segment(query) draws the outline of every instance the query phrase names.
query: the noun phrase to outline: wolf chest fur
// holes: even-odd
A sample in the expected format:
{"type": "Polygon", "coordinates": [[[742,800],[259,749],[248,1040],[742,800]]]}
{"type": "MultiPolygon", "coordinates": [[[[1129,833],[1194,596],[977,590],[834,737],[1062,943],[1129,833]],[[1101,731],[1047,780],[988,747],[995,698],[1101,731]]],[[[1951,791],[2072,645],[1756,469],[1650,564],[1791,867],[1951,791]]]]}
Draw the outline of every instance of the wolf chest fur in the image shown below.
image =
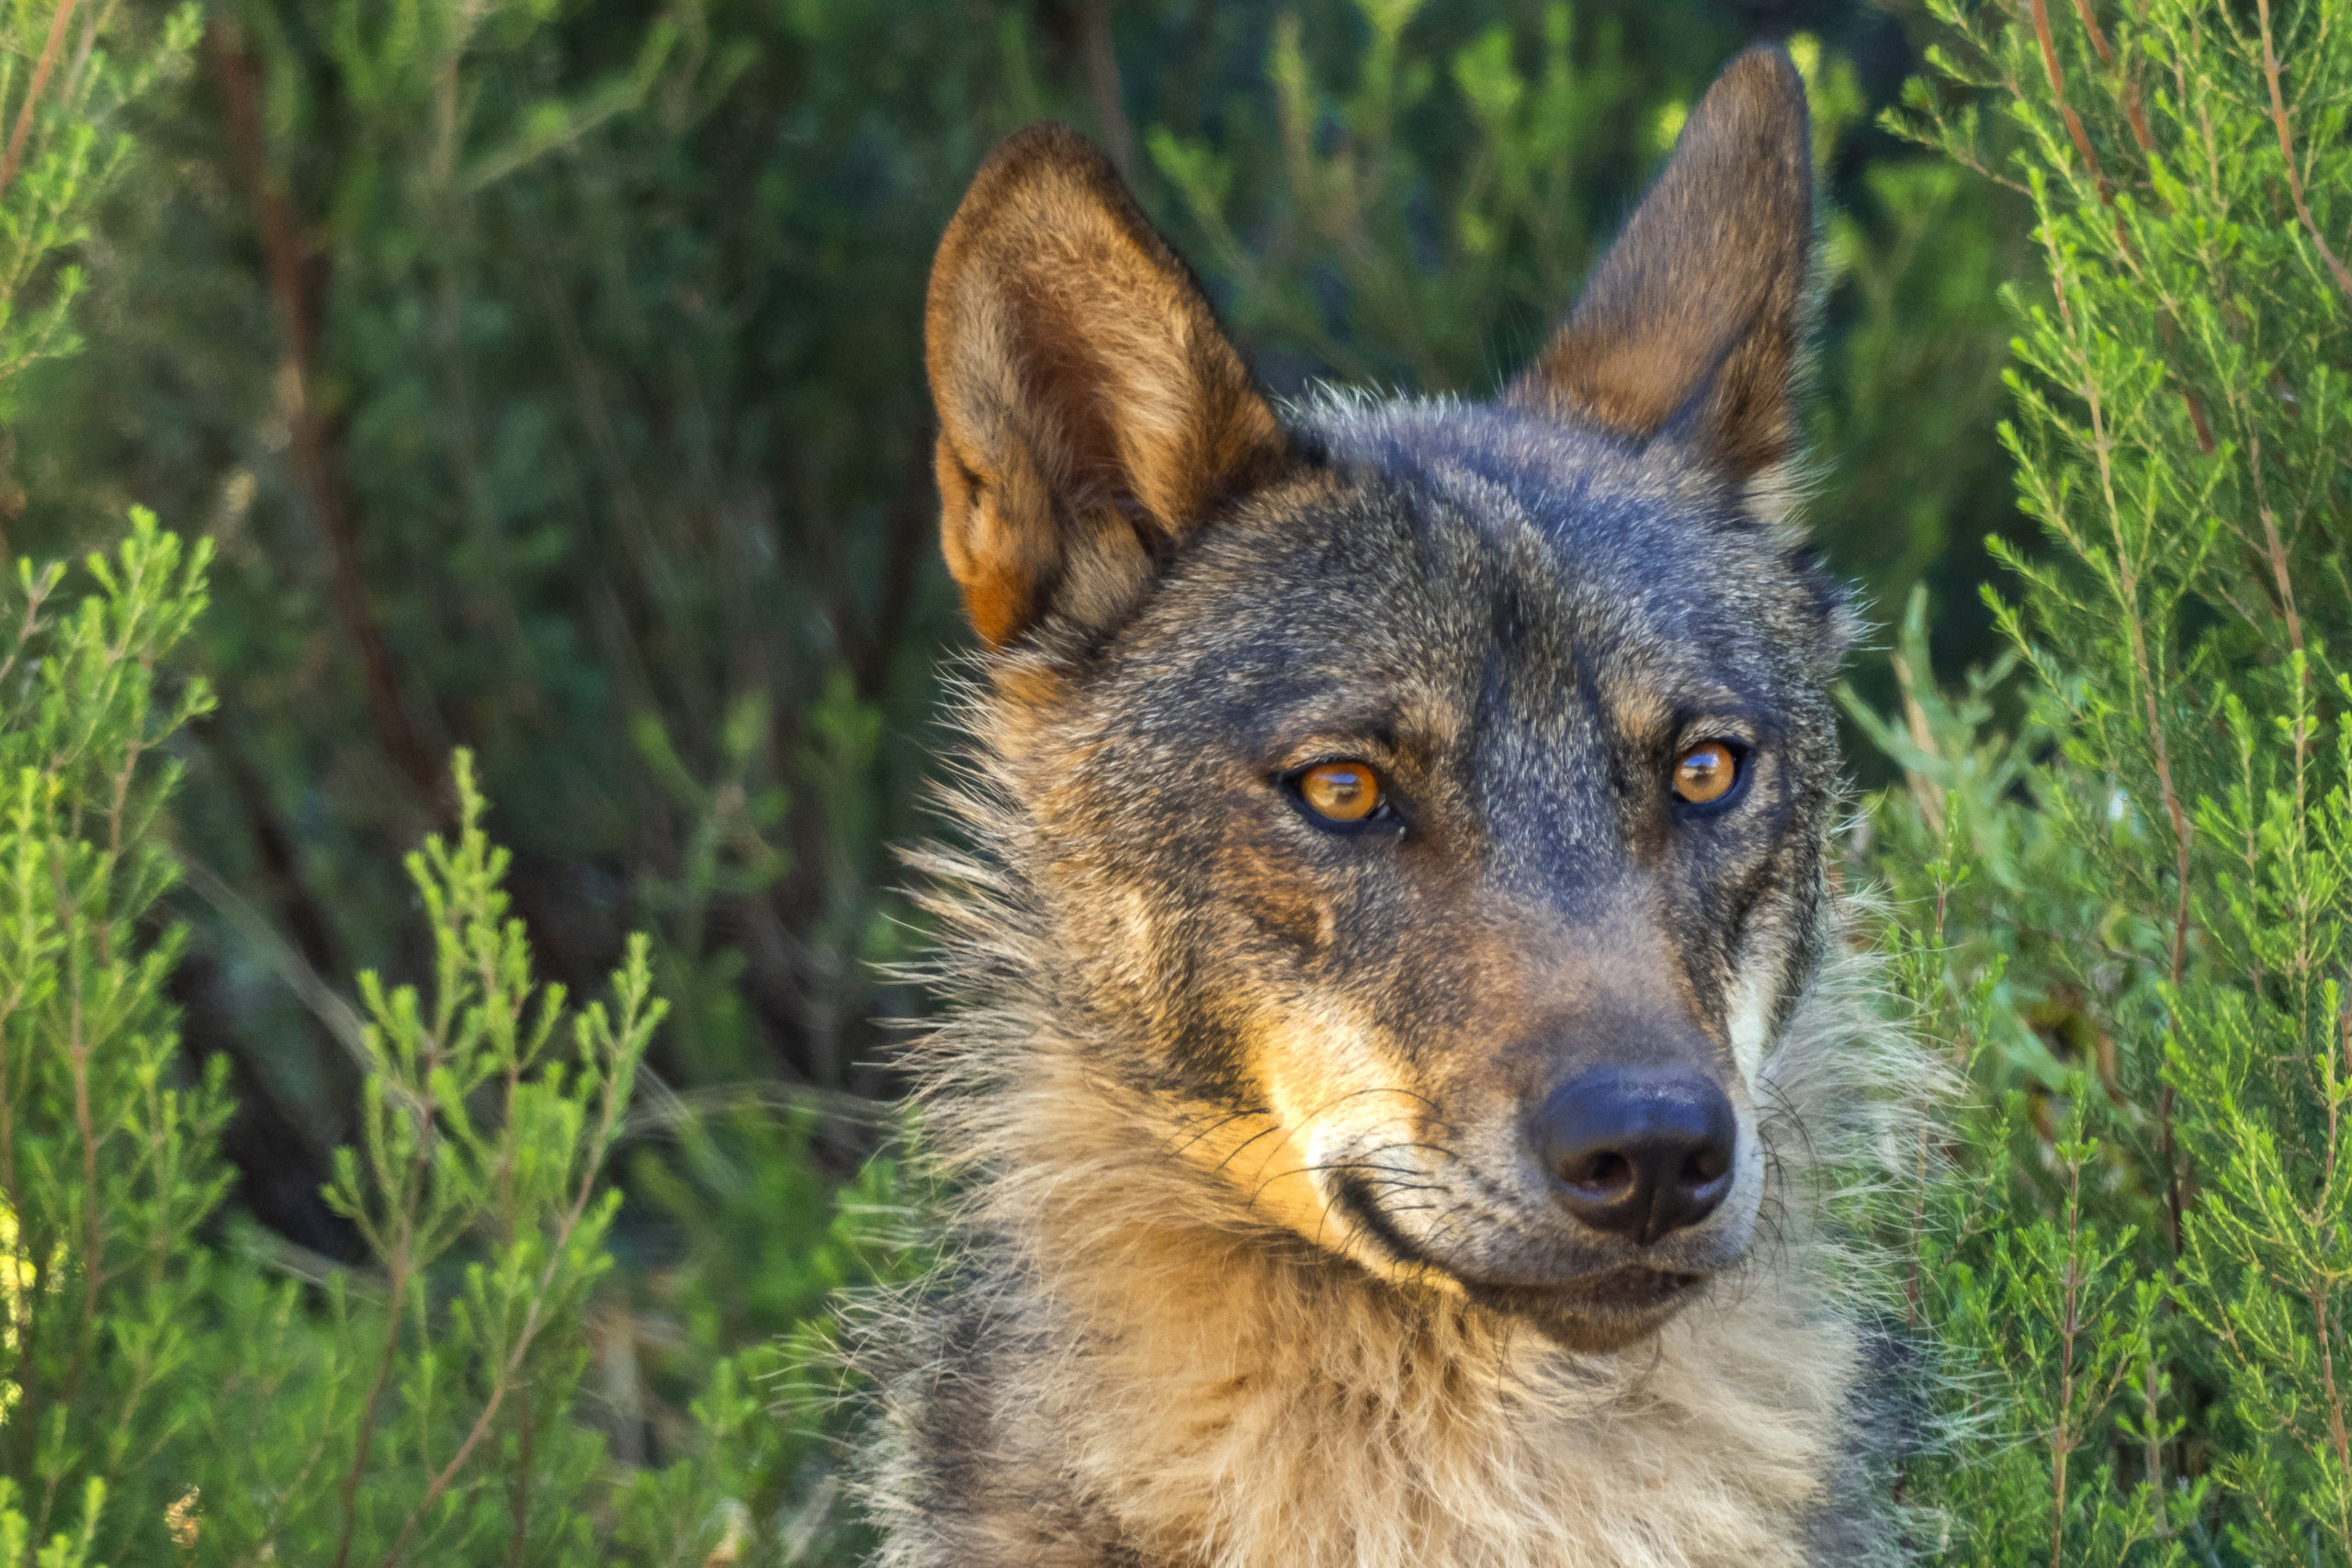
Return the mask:
{"type": "Polygon", "coordinates": [[[1491,403],[1325,395],[1280,411],[1259,394],[1192,279],[1095,152],[1058,127],[1014,136],[982,168],[940,247],[927,317],[945,553],[984,649],[965,703],[972,746],[951,795],[968,849],[930,852],[947,1021],[916,1050],[926,1135],[956,1193],[939,1275],[876,1309],[864,1350],[880,1393],[868,1488],[890,1565],[1690,1568],[1893,1561],[1893,1529],[1872,1494],[1883,1411],[1856,1258],[1820,1215],[1831,1173],[1894,1143],[1913,1063],[1860,1009],[1826,850],[1839,778],[1828,689],[1850,633],[1848,607],[1786,518],[1813,216],[1804,96],[1784,56],[1756,50],[1733,63],[1690,116],[1669,163],[1537,362],[1491,403]]]}

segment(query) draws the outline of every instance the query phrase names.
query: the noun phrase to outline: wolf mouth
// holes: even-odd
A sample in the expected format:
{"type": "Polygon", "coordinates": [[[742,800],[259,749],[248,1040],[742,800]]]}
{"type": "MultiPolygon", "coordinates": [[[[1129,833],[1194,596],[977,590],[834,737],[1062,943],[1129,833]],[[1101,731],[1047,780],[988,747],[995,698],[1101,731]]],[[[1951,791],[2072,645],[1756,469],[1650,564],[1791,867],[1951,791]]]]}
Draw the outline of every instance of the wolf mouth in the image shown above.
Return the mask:
{"type": "Polygon", "coordinates": [[[1706,1276],[1633,1266],[1545,1286],[1518,1284],[1499,1285],[1464,1281],[1471,1299],[1487,1308],[1521,1320],[1569,1348],[1591,1352],[1620,1349],[1661,1326],[1676,1311],[1696,1296],[1706,1276]]]}
{"type": "Polygon", "coordinates": [[[1466,1274],[1427,1252],[1402,1232],[1372,1195],[1370,1181],[1352,1174],[1335,1183],[1335,1199],[1362,1229],[1398,1262],[1454,1279],[1473,1299],[1500,1311],[1544,1320],[1567,1316],[1645,1325],[1690,1297],[1707,1280],[1705,1273],[1630,1264],[1544,1281],[1487,1280],[1466,1274]]]}
{"type": "Polygon", "coordinates": [[[1549,1280],[1492,1280],[1454,1272],[1454,1277],[1473,1298],[1498,1308],[1546,1315],[1563,1313],[1582,1314],[1603,1318],[1626,1318],[1653,1314],[1679,1303],[1706,1282],[1708,1276],[1700,1272],[1630,1265],[1549,1280]]]}
{"type": "Polygon", "coordinates": [[[1521,1298],[1531,1303],[1541,1303],[1550,1310],[1582,1310],[1608,1315],[1649,1314],[1679,1302],[1704,1282],[1705,1275],[1635,1266],[1576,1278],[1552,1285],[1469,1283],[1473,1292],[1502,1299],[1521,1298]]]}

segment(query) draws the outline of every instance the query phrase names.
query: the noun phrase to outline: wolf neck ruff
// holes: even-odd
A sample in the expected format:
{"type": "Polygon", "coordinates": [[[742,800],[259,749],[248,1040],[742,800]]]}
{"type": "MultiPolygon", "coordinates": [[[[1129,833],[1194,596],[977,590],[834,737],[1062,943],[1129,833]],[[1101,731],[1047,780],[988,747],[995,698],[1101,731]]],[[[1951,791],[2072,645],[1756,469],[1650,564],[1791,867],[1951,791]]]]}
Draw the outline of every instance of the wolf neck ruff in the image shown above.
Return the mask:
{"type": "Polygon", "coordinates": [[[928,852],[946,1021],[914,1051],[925,1137],[951,1192],[939,1274],[870,1308],[855,1342],[879,1394],[866,1484],[892,1565],[1696,1568],[1894,1561],[1894,1533],[1873,1491],[1889,1357],[1864,1328],[1858,1256],[1821,1214],[1836,1173],[1900,1145],[1921,1066],[1862,1010],[1825,854],[1839,775],[1828,690],[1852,630],[1845,598],[1788,528],[1794,374],[1808,293],[1812,170],[1801,85],[1782,54],[1755,50],[1735,61],[1688,118],[1670,163],[1537,361],[1492,403],[1327,396],[1278,412],[1258,392],[1192,279],[1095,151],[1057,126],[1013,136],[982,167],[939,249],[926,317],[946,557],[984,648],[964,716],[972,747],[948,800],[967,849],[928,852]]]}

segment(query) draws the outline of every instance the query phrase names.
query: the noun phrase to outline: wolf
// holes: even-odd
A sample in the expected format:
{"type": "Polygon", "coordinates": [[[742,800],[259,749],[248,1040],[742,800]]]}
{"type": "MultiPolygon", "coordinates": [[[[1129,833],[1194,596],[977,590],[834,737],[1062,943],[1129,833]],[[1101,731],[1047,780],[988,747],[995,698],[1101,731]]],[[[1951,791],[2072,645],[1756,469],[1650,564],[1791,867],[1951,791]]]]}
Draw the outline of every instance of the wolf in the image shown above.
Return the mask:
{"type": "Polygon", "coordinates": [[[1927,1074],[1899,1035],[1870,1019],[1829,847],[1842,785],[1829,689],[1857,624],[1845,592],[1792,528],[1814,218],[1805,99],[1787,56],[1761,47],[1735,60],[1690,113],[1667,164],[1536,361],[1491,402],[1322,393],[1280,407],[1258,390],[1197,284],[1097,151],[1056,125],[1014,134],[981,167],[938,248],[925,319],[944,554],[982,649],[963,701],[970,744],[948,792],[964,847],[927,851],[944,1021],[911,1050],[924,1139],[951,1191],[940,1273],[892,1301],[863,1331],[880,1409],[865,1486],[888,1568],[1771,1568],[1896,1561],[1899,1535],[1877,1494],[1894,1399],[1863,1256],[1824,1214],[1839,1172],[1896,1157],[1927,1074]]]}

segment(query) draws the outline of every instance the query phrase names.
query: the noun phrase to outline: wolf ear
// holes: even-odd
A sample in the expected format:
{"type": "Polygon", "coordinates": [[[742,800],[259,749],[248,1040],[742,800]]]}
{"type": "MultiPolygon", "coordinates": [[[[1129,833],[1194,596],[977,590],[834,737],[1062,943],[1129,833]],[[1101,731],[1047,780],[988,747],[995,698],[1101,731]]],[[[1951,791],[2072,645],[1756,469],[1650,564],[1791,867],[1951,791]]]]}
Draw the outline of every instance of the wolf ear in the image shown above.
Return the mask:
{"type": "Polygon", "coordinates": [[[941,429],[936,456],[944,554],[978,634],[991,646],[1011,641],[1051,610],[1093,626],[1113,623],[1144,588],[1160,554],[1222,500],[1273,476],[1287,448],[1284,434],[1189,273],[1136,208],[1107,159],[1066,127],[1041,124],[1012,136],[987,159],[944,234],[930,276],[925,359],[941,429]]]}
{"type": "Polygon", "coordinates": [[[1668,431],[1735,480],[1747,480],[1795,451],[1794,379],[1805,305],[1813,219],[1810,141],[1803,83],[1785,53],[1760,46],[1737,56],[1704,95],[1679,134],[1670,160],[1589,280],[1566,322],[1505,396],[1509,402],[1644,440],[1668,431]]]}

